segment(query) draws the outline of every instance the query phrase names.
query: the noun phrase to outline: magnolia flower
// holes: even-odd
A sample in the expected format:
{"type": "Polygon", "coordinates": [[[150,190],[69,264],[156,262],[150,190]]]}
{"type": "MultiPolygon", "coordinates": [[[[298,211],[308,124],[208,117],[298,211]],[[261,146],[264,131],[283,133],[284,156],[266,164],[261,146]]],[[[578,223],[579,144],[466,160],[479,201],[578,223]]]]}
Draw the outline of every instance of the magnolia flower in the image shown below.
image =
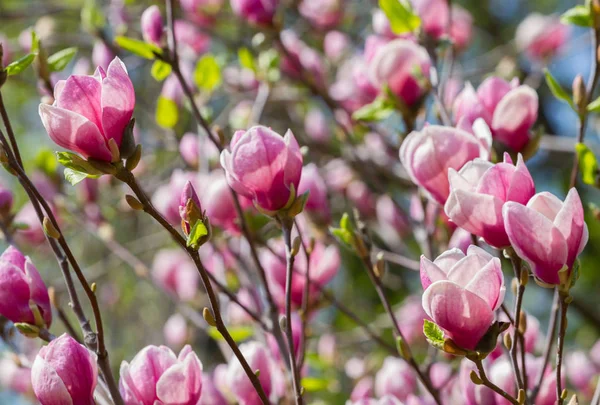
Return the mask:
{"type": "Polygon", "coordinates": [[[537,13],[532,13],[525,18],[518,26],[515,36],[515,40],[517,47],[520,51],[525,52],[528,57],[535,61],[540,61],[553,56],[564,46],[568,39],[569,31],[568,26],[562,24],[557,16],[547,16],[537,13]]]}
{"type": "Polygon", "coordinates": [[[446,251],[432,262],[422,255],[420,271],[422,285],[425,290],[422,299],[423,307],[428,316],[460,347],[473,350],[491,326],[495,318],[494,312],[499,308],[503,301],[505,292],[504,282],[500,260],[476,246],[472,245],[468,249],[466,255],[458,249],[454,249],[446,251]]]}
{"type": "Polygon", "coordinates": [[[39,113],[45,127],[53,141],[60,146],[80,154],[85,158],[91,158],[110,162],[113,158],[108,144],[111,139],[120,147],[125,128],[130,122],[135,104],[135,96],[133,87],[125,66],[120,59],[116,58],[110,63],[106,71],[99,66],[93,76],[72,75],[68,79],[57,82],[54,91],[54,105],[40,104],[39,113]]]}

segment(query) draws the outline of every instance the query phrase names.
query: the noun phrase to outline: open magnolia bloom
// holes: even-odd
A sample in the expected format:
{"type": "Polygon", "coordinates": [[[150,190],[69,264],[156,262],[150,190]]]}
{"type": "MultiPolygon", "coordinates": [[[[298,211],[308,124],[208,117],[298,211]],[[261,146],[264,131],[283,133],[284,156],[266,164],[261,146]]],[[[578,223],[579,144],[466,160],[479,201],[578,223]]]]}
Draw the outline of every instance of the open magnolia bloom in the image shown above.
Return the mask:
{"type": "Polygon", "coordinates": [[[584,221],[584,213],[582,203],[576,189],[572,188],[563,202],[553,194],[546,192],[538,193],[525,205],[513,202],[507,203],[502,210],[507,234],[516,253],[529,264],[534,275],[539,281],[551,285],[561,285],[568,279],[577,258],[587,243],[589,235],[587,226],[584,221]]]}
{"type": "Polygon", "coordinates": [[[420,273],[422,286],[425,290],[422,299],[423,308],[429,317],[460,347],[465,349],[474,350],[481,339],[492,325],[495,318],[494,312],[500,307],[504,299],[505,289],[500,259],[491,255],[479,247],[472,245],[468,248],[466,255],[458,249],[449,250],[440,255],[433,262],[421,255],[420,273]]]}
{"type": "Polygon", "coordinates": [[[40,104],[39,113],[43,123],[49,135],[55,143],[64,148],[77,153],[87,159],[91,158],[110,162],[112,158],[109,142],[112,138],[119,148],[125,129],[130,122],[135,104],[135,95],[133,85],[129,77],[125,66],[119,58],[115,58],[110,64],[106,72],[99,66],[93,76],[77,75],[71,75],[68,79],[57,82],[54,91],[54,105],[40,104]]]}

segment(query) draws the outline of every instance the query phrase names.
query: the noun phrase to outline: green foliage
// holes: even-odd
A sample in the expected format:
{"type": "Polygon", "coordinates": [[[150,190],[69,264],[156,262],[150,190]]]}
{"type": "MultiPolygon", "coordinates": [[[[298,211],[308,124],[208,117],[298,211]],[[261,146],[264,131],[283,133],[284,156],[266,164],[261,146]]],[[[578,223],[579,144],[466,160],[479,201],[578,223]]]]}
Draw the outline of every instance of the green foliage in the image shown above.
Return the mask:
{"type": "Polygon", "coordinates": [[[374,121],[379,121],[384,119],[388,117],[393,113],[395,109],[394,104],[385,97],[377,97],[373,102],[362,107],[353,113],[352,116],[353,119],[359,121],[365,121],[369,122],[374,121]]]}
{"type": "Polygon", "coordinates": [[[579,159],[579,167],[582,175],[582,179],[585,184],[594,185],[598,186],[597,176],[598,178],[598,163],[596,158],[594,154],[588,146],[583,143],[578,143],[574,146],[579,159]]]}
{"type": "Polygon", "coordinates": [[[241,66],[256,72],[257,66],[256,68],[256,63],[254,57],[251,52],[248,48],[243,47],[238,49],[238,58],[241,66]]]}
{"type": "Polygon", "coordinates": [[[76,47],[69,47],[55,53],[48,57],[47,61],[50,72],[57,72],[62,71],[66,67],[76,54],[78,50],[76,47]]]}
{"type": "Polygon", "coordinates": [[[151,60],[155,59],[157,55],[162,55],[162,50],[155,45],[139,40],[123,36],[117,36],[115,39],[116,44],[121,48],[143,58],[151,60]]]}
{"type": "Polygon", "coordinates": [[[5,70],[8,76],[16,75],[20,73],[28,67],[34,61],[36,54],[30,53],[13,62],[6,66],[5,70]]]}
{"type": "Polygon", "coordinates": [[[440,327],[435,323],[425,319],[423,327],[423,332],[428,342],[433,346],[441,350],[444,350],[445,339],[444,338],[444,334],[440,327]]]}
{"type": "Polygon", "coordinates": [[[544,69],[544,73],[547,84],[553,95],[558,99],[567,102],[575,111],[576,109],[570,95],[562,88],[558,82],[549,71],[548,69],[544,69]]]}
{"type": "Polygon", "coordinates": [[[65,178],[71,185],[75,185],[87,177],[98,177],[105,173],[96,168],[92,163],[71,152],[56,152],[58,162],[65,167],[64,174],[65,178]]]}
{"type": "MultiPolygon", "coordinates": [[[[227,328],[233,340],[237,343],[242,342],[248,339],[254,335],[254,329],[250,326],[234,326],[232,325],[227,328]]],[[[225,340],[216,327],[210,327],[207,332],[210,337],[217,341],[223,341],[225,340]]]]}
{"type": "Polygon", "coordinates": [[[589,0],[587,0],[585,5],[577,5],[563,13],[560,18],[562,23],[569,25],[575,25],[583,27],[593,27],[593,18],[589,0]]]}
{"type": "Polygon", "coordinates": [[[206,237],[210,234],[207,226],[201,220],[197,220],[194,224],[187,239],[187,246],[197,250],[207,239],[206,237]]]}
{"type": "Polygon", "coordinates": [[[330,384],[330,380],[325,378],[311,377],[305,377],[301,379],[301,385],[305,391],[310,392],[315,392],[326,391],[330,384]]]}
{"type": "Polygon", "coordinates": [[[331,228],[330,231],[343,245],[350,249],[353,249],[354,243],[354,231],[348,215],[347,213],[344,213],[340,221],[340,228],[331,228]]]}
{"type": "Polygon", "coordinates": [[[74,186],[89,176],[88,174],[74,170],[69,168],[65,168],[64,171],[64,176],[68,183],[74,186]]]}
{"type": "Polygon", "coordinates": [[[600,112],[600,97],[598,98],[587,105],[587,111],[589,112],[596,113],[600,112]]]}
{"type": "Polygon", "coordinates": [[[214,55],[210,54],[205,54],[197,63],[194,72],[194,81],[198,88],[207,92],[211,92],[219,86],[222,80],[220,67],[214,55]]]}
{"type": "Polygon", "coordinates": [[[386,15],[390,23],[390,27],[395,34],[402,34],[414,32],[421,26],[421,19],[414,11],[408,1],[402,0],[379,0],[379,5],[386,15]]]}
{"type": "Polygon", "coordinates": [[[152,66],[151,70],[151,74],[154,79],[160,82],[164,80],[171,74],[172,70],[171,65],[163,61],[159,60],[155,60],[152,66]]]}
{"type": "Polygon", "coordinates": [[[160,95],[157,101],[156,113],[155,116],[157,124],[164,128],[173,128],[177,124],[179,117],[179,113],[177,104],[173,100],[166,98],[160,95]]]}

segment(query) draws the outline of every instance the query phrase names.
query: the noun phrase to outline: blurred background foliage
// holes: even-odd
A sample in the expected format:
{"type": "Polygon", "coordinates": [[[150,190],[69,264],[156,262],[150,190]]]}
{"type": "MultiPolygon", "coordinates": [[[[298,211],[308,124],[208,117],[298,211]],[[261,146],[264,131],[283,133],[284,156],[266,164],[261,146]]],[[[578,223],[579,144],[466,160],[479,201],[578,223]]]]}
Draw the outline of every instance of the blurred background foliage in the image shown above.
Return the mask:
{"type": "MultiPolygon", "coordinates": [[[[109,234],[139,258],[137,271],[148,271],[155,253],[161,248],[174,246],[167,234],[146,216],[131,212],[124,203],[121,185],[103,188],[99,205],[106,220],[98,229],[82,220],[78,189],[65,183],[52,152],[55,148],[42,126],[37,111],[41,95],[33,72],[29,70],[8,82],[2,89],[28,172],[43,170],[61,190],[61,214],[69,242],[89,278],[98,284],[113,367],[116,371],[122,359],[130,360],[144,345],[164,343],[163,326],[169,316],[179,309],[151,283],[139,280],[131,266],[120,259],[114,248],[102,241],[109,234]]],[[[473,14],[474,30],[472,45],[459,58],[455,71],[463,79],[477,85],[488,74],[515,75],[538,89],[540,97],[540,116],[538,123],[549,136],[528,164],[539,191],[548,190],[564,198],[573,159],[572,146],[577,130],[577,117],[565,104],[553,98],[536,69],[517,56],[514,44],[515,27],[529,12],[537,11],[545,14],[560,13],[573,6],[576,1],[554,0],[452,0],[473,14]]],[[[7,38],[13,55],[21,56],[19,34],[33,26],[49,54],[72,45],[78,48],[77,58],[90,58],[97,38],[82,27],[81,17],[89,2],[72,0],[0,0],[0,30],[7,38]]],[[[135,87],[137,100],[135,115],[139,138],[144,147],[142,182],[150,192],[167,182],[173,169],[186,167],[178,152],[177,141],[185,131],[195,131],[195,121],[185,109],[180,110],[180,119],[174,128],[166,129],[157,125],[155,119],[156,100],[162,85],[150,76],[151,62],[121,51],[135,87]]],[[[588,350],[600,335],[600,270],[600,221],[589,209],[586,215],[591,238],[582,258],[581,278],[573,292],[578,305],[570,311],[568,343],[588,350]]],[[[362,266],[351,253],[342,249],[343,267],[330,287],[340,301],[347,304],[364,319],[375,324],[385,324],[382,308],[362,266]]],[[[319,99],[282,76],[273,83],[272,96],[283,101],[267,103],[260,122],[282,133],[289,128],[302,139],[303,113],[310,105],[327,110],[319,99]]],[[[238,47],[254,48],[256,30],[238,22],[227,5],[208,34],[212,37],[211,50],[221,67],[237,63],[238,47]]],[[[589,34],[583,29],[572,28],[568,45],[549,65],[550,70],[566,89],[577,73],[587,77],[592,53],[589,34]]],[[[108,22],[103,32],[109,39],[118,34],[139,38],[139,16],[151,1],[115,0],[96,3],[108,22]],[[127,26],[111,26],[112,13],[123,5],[129,18],[127,26]]],[[[373,347],[367,342],[357,342],[356,326],[331,307],[326,307],[310,326],[316,336],[331,329],[340,337],[340,349],[347,357],[360,356],[373,347]]],[[[363,48],[365,37],[371,32],[371,13],[377,2],[363,0],[346,0],[345,19],[338,29],[350,35],[356,48],[363,48]]],[[[219,124],[227,135],[233,132],[227,120],[228,113],[241,100],[254,100],[255,93],[228,92],[221,86],[210,96],[201,98],[213,124],[219,124]]],[[[385,283],[391,303],[398,303],[411,292],[421,292],[417,273],[391,264],[385,283]]],[[[44,244],[36,248],[24,246],[23,250],[32,257],[47,283],[63,295],[64,287],[56,262],[44,244]]],[[[330,388],[320,398],[327,404],[342,403],[351,388],[340,361],[338,370],[321,371],[330,388]]],[[[318,49],[322,48],[322,34],[311,29],[298,15],[291,1],[284,2],[285,26],[294,29],[304,41],[318,49]]],[[[525,308],[539,318],[545,331],[551,303],[551,293],[534,285],[525,296],[525,308]]],[[[193,344],[206,369],[223,361],[215,342],[202,330],[194,329],[193,344]]],[[[599,118],[594,115],[588,127],[587,143],[595,151],[600,151],[598,140],[599,118]]],[[[15,190],[17,208],[26,203],[26,196],[9,175],[2,171],[0,180],[15,190]]],[[[580,186],[583,202],[600,204],[600,192],[588,186],[580,186]]],[[[416,260],[419,254],[417,244],[407,239],[407,255],[416,260]]],[[[385,121],[390,132],[404,130],[396,117],[385,121]]],[[[334,201],[336,219],[351,206],[346,202],[334,201]]],[[[0,403],[13,404],[16,399],[8,394],[0,394],[0,403]]],[[[204,307],[207,301],[203,298],[190,304],[196,309],[204,307]]],[[[54,322],[55,334],[60,333],[61,322],[54,322]]],[[[73,66],[74,60],[61,75],[66,76],[73,66]]],[[[389,193],[400,189],[391,183],[389,193]]],[[[64,296],[65,311],[71,316],[64,296]]],[[[328,77],[330,84],[334,75],[331,71],[328,77]]],[[[205,328],[201,318],[197,323],[205,328]]],[[[314,340],[309,347],[314,351],[314,340]]]]}

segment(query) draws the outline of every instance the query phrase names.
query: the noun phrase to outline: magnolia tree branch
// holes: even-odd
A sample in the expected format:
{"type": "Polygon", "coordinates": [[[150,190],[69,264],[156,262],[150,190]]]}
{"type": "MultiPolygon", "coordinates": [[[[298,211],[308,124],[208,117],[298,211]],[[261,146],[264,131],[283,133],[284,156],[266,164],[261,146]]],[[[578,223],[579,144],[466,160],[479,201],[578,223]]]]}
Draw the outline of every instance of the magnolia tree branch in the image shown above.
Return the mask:
{"type": "Polygon", "coordinates": [[[471,360],[475,363],[479,373],[479,377],[483,385],[491,389],[496,393],[500,395],[512,404],[515,405],[520,405],[519,401],[515,398],[510,395],[505,391],[489,380],[485,372],[481,359],[477,358],[478,359],[471,360]]]}
{"type": "Polygon", "coordinates": [[[298,361],[298,369],[301,370],[304,363],[308,336],[307,331],[307,323],[309,314],[310,294],[310,288],[311,284],[310,277],[310,259],[312,251],[312,246],[307,246],[297,222],[294,219],[294,224],[298,233],[298,236],[304,253],[306,262],[305,276],[302,301],[301,311],[300,315],[301,319],[301,329],[300,346],[298,352],[300,357],[298,361]]]}
{"type": "Polygon", "coordinates": [[[47,217],[58,234],[58,238],[45,235],[61,269],[69,294],[73,310],[77,316],[81,327],[84,332],[84,341],[89,348],[96,351],[98,358],[98,364],[103,374],[114,402],[118,405],[122,405],[123,403],[117,384],[112,372],[108,355],[104,342],[104,334],[101,315],[97,299],[76,260],[69,248],[51,208],[25,173],[23,167],[17,159],[18,147],[4,104],[0,104],[0,110],[5,126],[12,133],[11,137],[14,141],[11,149],[4,134],[0,131],[0,142],[8,160],[8,164],[27,194],[42,225],[47,217]],[[70,263],[92,306],[97,329],[97,333],[94,333],[85,315],[78,297],[69,269],[70,263]]]}
{"type": "Polygon", "coordinates": [[[514,321],[512,341],[512,345],[510,349],[510,356],[518,389],[526,390],[527,385],[525,380],[526,376],[526,366],[524,362],[520,365],[523,369],[522,374],[519,367],[518,352],[519,343],[521,343],[521,349],[524,354],[525,348],[518,336],[522,336],[520,329],[522,304],[525,288],[525,284],[522,279],[521,259],[517,257],[515,253],[510,253],[510,259],[514,272],[517,285],[515,302],[514,321]]]}
{"type": "MultiPolygon", "coordinates": [[[[567,292],[563,292],[559,290],[560,316],[559,329],[557,343],[556,368],[556,385],[557,401],[558,405],[562,405],[564,401],[562,385],[562,366],[564,355],[564,342],[567,326],[567,312],[568,306],[572,299],[567,292]]],[[[542,374],[543,370],[541,370],[542,374]]]]}
{"type": "MultiPolygon", "coordinates": [[[[143,210],[155,219],[164,229],[168,231],[174,240],[181,248],[185,250],[196,266],[207,294],[210,304],[212,312],[211,316],[214,318],[214,325],[223,337],[240,363],[264,405],[269,405],[269,401],[255,371],[251,369],[247,361],[229,332],[223,320],[217,295],[215,293],[211,283],[210,274],[203,265],[201,261],[197,250],[187,246],[187,242],[183,236],[174,228],[167,221],[155,208],[146,194],[130,171],[122,167],[115,176],[121,181],[129,186],[143,207],[143,210]]],[[[207,320],[207,322],[212,322],[212,320],[207,320]]]]}
{"type": "Polygon", "coordinates": [[[292,328],[291,309],[292,283],[295,257],[298,252],[293,249],[292,240],[293,219],[287,217],[283,217],[278,220],[281,226],[286,250],[286,272],[285,295],[285,319],[283,327],[287,336],[289,361],[292,372],[292,380],[295,393],[295,404],[302,405],[304,402],[302,395],[302,387],[300,383],[300,379],[298,367],[296,363],[296,359],[292,328]]]}

